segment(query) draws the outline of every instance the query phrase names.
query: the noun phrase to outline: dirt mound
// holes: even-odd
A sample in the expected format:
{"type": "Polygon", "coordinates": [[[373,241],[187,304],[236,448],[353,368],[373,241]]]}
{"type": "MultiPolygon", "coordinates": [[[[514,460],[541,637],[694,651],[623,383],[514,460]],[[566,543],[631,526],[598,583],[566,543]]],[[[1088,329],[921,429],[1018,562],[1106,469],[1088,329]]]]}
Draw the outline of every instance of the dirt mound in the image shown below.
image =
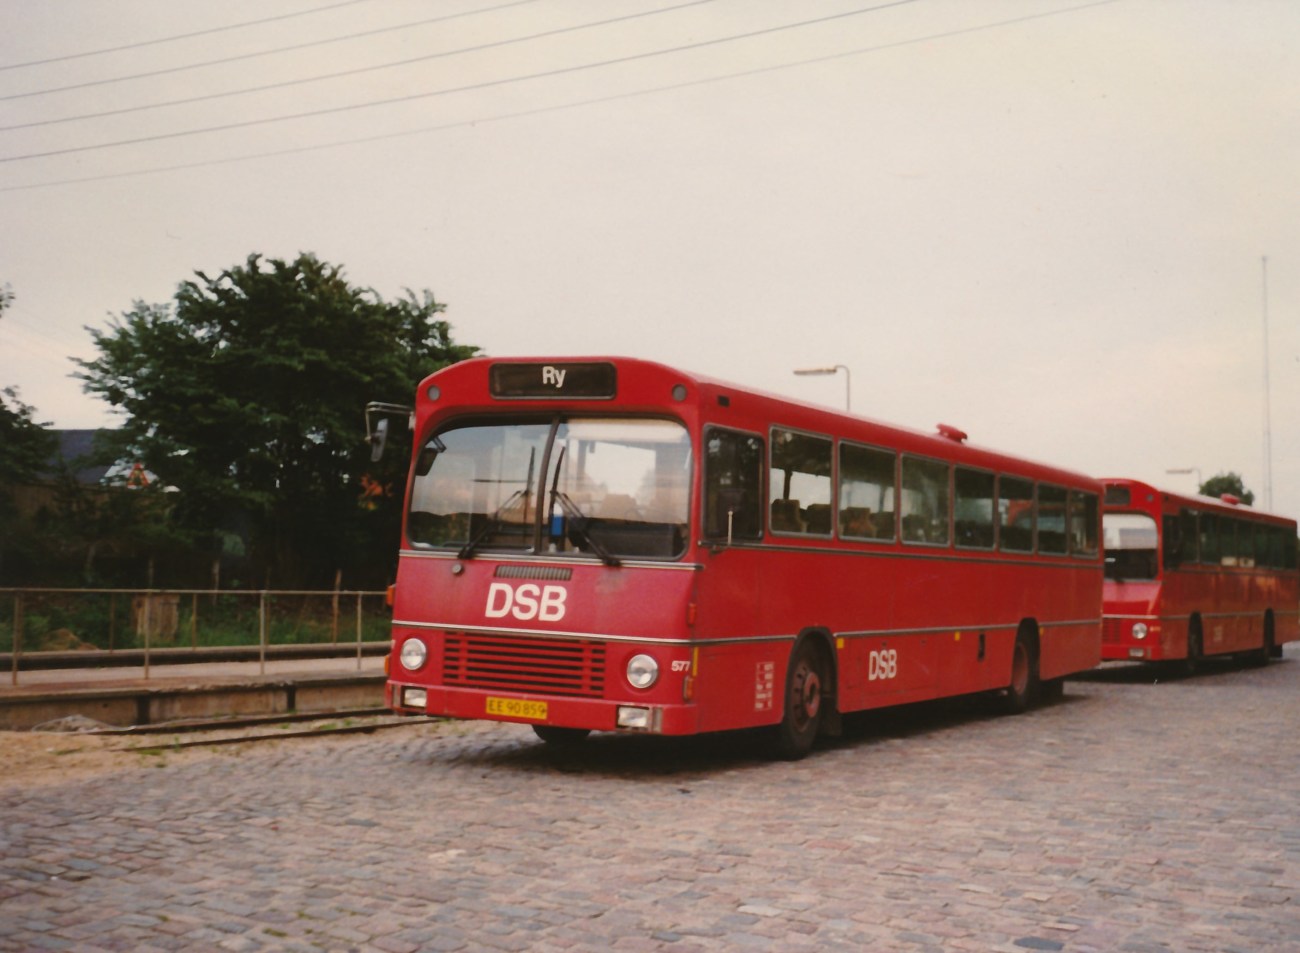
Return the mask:
{"type": "Polygon", "coordinates": [[[44,634],[39,641],[38,651],[100,651],[97,646],[83,641],[73,632],[66,628],[59,628],[44,634]]]}

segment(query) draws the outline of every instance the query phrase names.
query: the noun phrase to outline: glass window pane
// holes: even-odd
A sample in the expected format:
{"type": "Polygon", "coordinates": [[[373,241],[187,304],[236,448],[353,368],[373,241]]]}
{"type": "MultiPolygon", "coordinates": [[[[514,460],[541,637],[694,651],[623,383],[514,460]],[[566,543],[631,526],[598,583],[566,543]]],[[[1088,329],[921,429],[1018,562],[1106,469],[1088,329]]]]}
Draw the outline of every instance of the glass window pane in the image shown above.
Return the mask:
{"type": "Polygon", "coordinates": [[[536,483],[551,425],[544,422],[453,427],[430,438],[419,455],[409,504],[408,533],[414,546],[462,546],[472,539],[479,539],[481,546],[524,550],[533,544],[536,509],[536,483]]]}
{"type": "Polygon", "coordinates": [[[995,478],[993,473],[966,469],[958,467],[955,471],[954,480],[955,493],[954,502],[954,528],[956,545],[963,547],[991,549],[994,544],[994,494],[995,478]]]}
{"type": "Polygon", "coordinates": [[[764,444],[762,439],[755,435],[715,429],[706,432],[705,442],[704,533],[710,539],[744,538],[751,539],[760,537],[762,532],[762,470],[764,459],[764,444]]]}
{"type": "Polygon", "coordinates": [[[828,438],[773,428],[771,439],[771,458],[769,492],[772,532],[830,536],[832,528],[832,441],[828,438]]]}
{"type": "Polygon", "coordinates": [[[1178,523],[1180,538],[1180,545],[1179,554],[1181,563],[1192,563],[1197,561],[1198,557],[1199,533],[1197,522],[1197,515],[1195,511],[1184,508],[1180,510],[1178,523]]]}
{"type": "Polygon", "coordinates": [[[999,479],[998,507],[999,511],[1000,548],[1005,551],[1016,552],[1031,552],[1033,548],[1034,526],[1034,507],[1033,484],[1028,480],[1004,476],[999,479]]]}
{"type": "Polygon", "coordinates": [[[1201,563],[1219,564],[1221,556],[1219,532],[1219,518],[1216,514],[1201,513],[1199,519],[1199,557],[1201,563]]]}
{"type": "Polygon", "coordinates": [[[891,452],[845,443],[840,444],[839,494],[839,530],[843,537],[853,539],[893,540],[895,532],[895,455],[891,452]]]}
{"type": "Polygon", "coordinates": [[[906,457],[902,461],[902,491],[901,495],[902,537],[907,542],[947,545],[949,537],[949,469],[947,464],[937,461],[906,457]]]}
{"type": "Polygon", "coordinates": [[[1067,552],[1066,521],[1067,491],[1061,487],[1039,484],[1038,491],[1037,524],[1038,536],[1038,551],[1042,553],[1063,554],[1067,552]]]}
{"type": "Polygon", "coordinates": [[[1158,532],[1155,520],[1147,514],[1139,513],[1108,512],[1103,514],[1103,524],[1105,559],[1105,573],[1108,577],[1119,580],[1136,580],[1153,579],[1157,577],[1157,558],[1158,532]]]}
{"type": "Polygon", "coordinates": [[[616,556],[665,557],[680,555],[686,546],[691,457],[690,438],[681,423],[652,419],[571,418],[558,424],[544,483],[548,496],[547,543],[551,552],[606,552],[616,556]]]}
{"type": "Polygon", "coordinates": [[[1220,516],[1219,521],[1219,536],[1220,564],[1226,566],[1238,566],[1238,552],[1237,522],[1234,518],[1227,516],[1220,516]]]}
{"type": "Polygon", "coordinates": [[[1095,494],[1072,490],[1069,493],[1069,538],[1070,552],[1075,555],[1089,557],[1096,556],[1098,551],[1097,530],[1098,498],[1095,494]]]}

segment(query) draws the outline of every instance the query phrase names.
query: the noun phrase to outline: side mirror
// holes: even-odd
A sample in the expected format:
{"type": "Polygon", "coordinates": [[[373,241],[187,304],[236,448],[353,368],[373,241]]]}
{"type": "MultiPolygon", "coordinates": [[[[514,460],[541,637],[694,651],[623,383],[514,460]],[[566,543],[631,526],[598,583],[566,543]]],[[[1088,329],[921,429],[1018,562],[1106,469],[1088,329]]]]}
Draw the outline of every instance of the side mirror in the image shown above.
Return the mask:
{"type": "Polygon", "coordinates": [[[368,440],[371,445],[371,462],[377,462],[382,458],[386,445],[389,427],[389,418],[381,418],[377,423],[375,428],[368,436],[368,440]]]}
{"type": "Polygon", "coordinates": [[[405,414],[409,418],[413,413],[413,409],[407,406],[378,402],[370,402],[365,407],[366,440],[371,446],[371,462],[378,462],[382,457],[386,447],[390,426],[389,416],[405,414]],[[372,424],[372,417],[377,415],[378,419],[372,424]]]}

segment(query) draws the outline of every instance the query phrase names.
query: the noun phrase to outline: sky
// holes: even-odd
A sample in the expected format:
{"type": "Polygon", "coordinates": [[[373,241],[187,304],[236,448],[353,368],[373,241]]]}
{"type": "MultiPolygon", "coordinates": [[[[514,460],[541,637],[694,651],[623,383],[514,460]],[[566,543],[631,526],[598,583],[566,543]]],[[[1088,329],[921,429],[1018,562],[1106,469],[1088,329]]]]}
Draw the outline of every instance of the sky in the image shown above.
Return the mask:
{"type": "Polygon", "coordinates": [[[105,329],[136,302],[165,303],[196,270],[215,275],[254,254],[289,259],[309,251],[387,299],[427,288],[447,304],[454,340],[496,356],[634,355],[775,393],[926,431],[942,421],[968,432],[972,443],[1101,476],[1131,476],[1180,492],[1221,471],[1240,472],[1262,507],[1300,516],[1300,5],[1289,0],[808,0],[222,0],[0,0],[0,281],[15,297],[0,322],[0,387],[15,386],[38,420],[64,429],[115,425],[112,409],[83,391],[71,359],[96,356],[89,328],[105,329]],[[794,369],[837,366],[835,375],[798,376],[794,369]]]}

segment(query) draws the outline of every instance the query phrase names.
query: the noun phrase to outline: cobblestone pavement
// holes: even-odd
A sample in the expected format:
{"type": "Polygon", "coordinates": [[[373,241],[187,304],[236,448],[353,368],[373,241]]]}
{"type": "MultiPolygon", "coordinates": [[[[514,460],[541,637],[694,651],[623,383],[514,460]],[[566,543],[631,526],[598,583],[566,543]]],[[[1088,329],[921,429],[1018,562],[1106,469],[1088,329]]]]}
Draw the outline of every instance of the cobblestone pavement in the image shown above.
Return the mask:
{"type": "Polygon", "coordinates": [[[422,723],[374,734],[221,749],[220,753],[141,756],[108,774],[0,794],[0,950],[354,950],[825,951],[1294,951],[1300,948],[1300,786],[1297,782],[1300,646],[1288,646],[1287,659],[1262,670],[1225,665],[1191,679],[1154,681],[1146,670],[1115,665],[1068,684],[1065,699],[1020,717],[996,717],[984,701],[935,704],[854,719],[845,734],[797,764],[767,761],[757,736],[674,740],[598,736],[574,752],[548,750],[517,725],[422,723]]]}

